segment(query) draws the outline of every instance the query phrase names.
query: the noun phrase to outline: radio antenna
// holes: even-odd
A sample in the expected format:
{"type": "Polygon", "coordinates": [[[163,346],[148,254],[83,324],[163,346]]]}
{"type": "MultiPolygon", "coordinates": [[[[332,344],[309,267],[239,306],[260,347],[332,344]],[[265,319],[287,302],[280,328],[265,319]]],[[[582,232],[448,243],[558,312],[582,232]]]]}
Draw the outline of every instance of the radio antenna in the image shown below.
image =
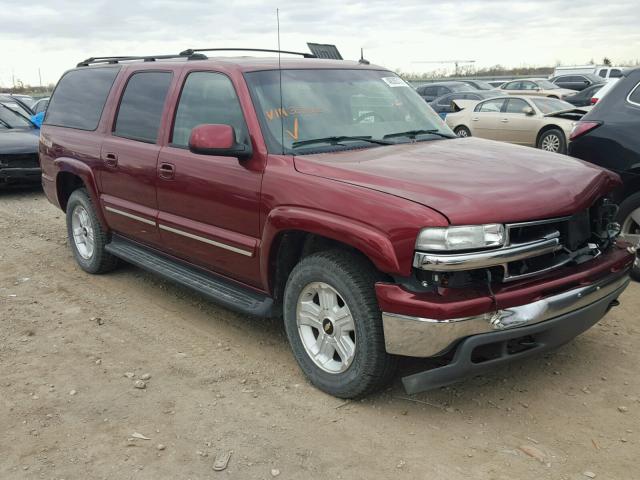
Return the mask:
{"type": "Polygon", "coordinates": [[[283,102],[282,79],[281,56],[280,31],[279,12],[279,8],[276,9],[277,27],[277,33],[278,55],[279,86],[280,104],[280,109],[279,113],[281,126],[281,136],[282,154],[284,155],[285,151],[284,136],[284,111],[283,102]]]}

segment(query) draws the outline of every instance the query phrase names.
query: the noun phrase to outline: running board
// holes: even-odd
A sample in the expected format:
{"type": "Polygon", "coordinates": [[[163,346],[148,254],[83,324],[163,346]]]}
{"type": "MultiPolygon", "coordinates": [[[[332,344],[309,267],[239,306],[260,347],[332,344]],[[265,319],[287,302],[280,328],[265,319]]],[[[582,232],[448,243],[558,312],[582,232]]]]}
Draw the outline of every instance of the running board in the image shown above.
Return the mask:
{"type": "Polygon", "coordinates": [[[168,257],[117,235],[113,235],[112,241],[104,247],[111,254],[123,260],[174,282],[192,289],[221,305],[241,313],[262,317],[270,317],[273,309],[273,300],[267,296],[236,284],[230,281],[168,257]]]}

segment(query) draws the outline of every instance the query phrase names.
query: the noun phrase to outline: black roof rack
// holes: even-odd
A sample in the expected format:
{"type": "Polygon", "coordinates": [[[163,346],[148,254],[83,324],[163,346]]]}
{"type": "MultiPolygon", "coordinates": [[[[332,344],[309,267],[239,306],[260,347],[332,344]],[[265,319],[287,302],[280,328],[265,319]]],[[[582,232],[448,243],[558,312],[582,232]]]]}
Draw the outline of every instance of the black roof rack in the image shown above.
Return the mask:
{"type": "Polygon", "coordinates": [[[257,52],[278,53],[295,55],[299,55],[305,58],[317,58],[314,54],[305,52],[299,52],[279,50],[248,48],[206,48],[202,49],[188,49],[177,54],[142,56],[119,56],[97,57],[91,57],[78,63],[76,67],[80,67],[99,64],[116,64],[125,61],[141,60],[145,62],[151,62],[164,59],[185,58],[189,60],[205,60],[209,57],[199,52],[220,51],[242,51],[257,52]]]}
{"type": "Polygon", "coordinates": [[[247,48],[205,48],[201,49],[188,49],[181,52],[181,55],[190,56],[198,52],[221,51],[242,51],[257,52],[278,53],[295,55],[299,55],[305,58],[316,58],[316,56],[312,53],[269,49],[247,48]]]}

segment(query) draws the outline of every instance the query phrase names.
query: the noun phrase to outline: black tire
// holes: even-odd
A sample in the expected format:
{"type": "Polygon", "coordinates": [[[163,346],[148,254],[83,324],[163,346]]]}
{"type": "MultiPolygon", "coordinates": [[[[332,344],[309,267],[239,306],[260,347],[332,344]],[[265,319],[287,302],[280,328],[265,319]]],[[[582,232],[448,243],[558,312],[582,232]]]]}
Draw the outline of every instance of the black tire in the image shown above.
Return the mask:
{"type": "MultiPolygon", "coordinates": [[[[617,220],[623,229],[623,234],[625,229],[631,227],[635,233],[636,232],[640,233],[640,225],[633,223],[627,226],[626,222],[630,221],[630,216],[633,211],[640,208],[640,193],[637,193],[630,196],[621,202],[617,217],[617,220]]],[[[631,276],[635,281],[640,281],[640,253],[637,253],[636,262],[631,272],[631,276]]]]}
{"type": "Polygon", "coordinates": [[[545,131],[539,136],[537,144],[537,148],[547,151],[555,153],[566,154],[567,148],[567,144],[565,136],[563,132],[558,129],[554,128],[545,131]],[[545,142],[549,142],[549,144],[557,145],[557,149],[553,150],[545,147],[545,142]]]}
{"type": "Polygon", "coordinates": [[[471,137],[472,135],[469,129],[465,126],[457,126],[454,130],[454,132],[457,136],[462,138],[471,137]]]}
{"type": "Polygon", "coordinates": [[[381,315],[374,289],[375,282],[381,278],[373,266],[364,258],[350,252],[335,250],[317,253],[305,258],[293,269],[286,284],[283,309],[285,328],[293,353],[300,367],[311,383],[321,390],[331,395],[342,398],[359,398],[380,389],[389,383],[395,373],[397,365],[397,358],[387,353],[385,347],[381,315]],[[297,308],[298,300],[306,287],[315,282],[323,282],[332,287],[342,298],[351,313],[355,327],[355,351],[353,359],[345,371],[338,373],[330,373],[320,368],[307,352],[300,335],[297,322],[297,308]]]}
{"type": "Polygon", "coordinates": [[[99,274],[108,272],[114,269],[118,264],[118,259],[105,250],[105,245],[110,241],[108,233],[104,231],[96,215],[94,206],[86,189],[82,188],[74,191],[68,199],[66,211],[67,230],[70,245],[76,261],[81,268],[85,271],[92,274],[99,274]],[[93,250],[90,256],[86,258],[81,254],[73,234],[72,219],[75,211],[81,208],[87,213],[88,221],[92,229],[93,235],[93,250]]]}

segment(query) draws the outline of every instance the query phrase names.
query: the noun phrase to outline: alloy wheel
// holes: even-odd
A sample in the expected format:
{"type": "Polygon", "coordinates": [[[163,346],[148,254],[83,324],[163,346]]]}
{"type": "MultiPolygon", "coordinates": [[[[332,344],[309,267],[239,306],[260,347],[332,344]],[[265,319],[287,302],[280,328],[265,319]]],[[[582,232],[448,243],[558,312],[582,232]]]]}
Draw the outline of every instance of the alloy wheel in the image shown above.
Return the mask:
{"type": "MultiPolygon", "coordinates": [[[[630,213],[628,217],[624,221],[621,230],[621,237],[625,240],[639,248],[640,248],[640,208],[637,208],[630,213]]],[[[634,266],[637,268],[640,267],[640,258],[637,254],[634,266]]]]}
{"type": "Polygon", "coordinates": [[[71,223],[73,235],[73,239],[76,249],[81,257],[87,260],[93,256],[95,247],[95,237],[94,232],[88,212],[82,205],[76,205],[72,213],[71,223]]]}
{"type": "Polygon", "coordinates": [[[541,145],[541,149],[546,151],[553,152],[558,152],[560,148],[561,142],[560,138],[556,135],[551,134],[546,136],[543,140],[541,145]]]}
{"type": "Polygon", "coordinates": [[[355,323],[350,310],[340,294],[329,284],[322,282],[314,282],[307,285],[301,292],[297,300],[296,314],[298,333],[305,349],[312,361],[320,368],[326,372],[334,374],[341,373],[348,369],[354,358],[356,350],[355,323]]]}

